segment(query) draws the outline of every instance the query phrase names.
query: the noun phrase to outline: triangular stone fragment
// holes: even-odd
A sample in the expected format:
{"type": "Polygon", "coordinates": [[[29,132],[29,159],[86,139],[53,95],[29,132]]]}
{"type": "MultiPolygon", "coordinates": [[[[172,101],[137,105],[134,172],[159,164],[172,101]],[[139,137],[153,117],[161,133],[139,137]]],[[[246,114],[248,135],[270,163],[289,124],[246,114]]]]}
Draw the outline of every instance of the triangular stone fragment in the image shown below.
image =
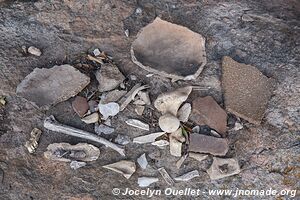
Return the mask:
{"type": "Polygon", "coordinates": [[[121,161],[107,165],[103,166],[104,168],[109,169],[118,173],[122,174],[125,178],[129,179],[136,170],[136,166],[134,162],[130,161],[123,160],[121,161]]]}
{"type": "Polygon", "coordinates": [[[150,72],[174,79],[183,79],[187,80],[194,79],[201,73],[206,62],[205,43],[205,39],[199,34],[192,31],[185,27],[162,20],[157,17],[154,21],[142,29],[139,33],[136,40],[133,43],[131,49],[131,54],[133,62],[142,68],[150,72]]]}

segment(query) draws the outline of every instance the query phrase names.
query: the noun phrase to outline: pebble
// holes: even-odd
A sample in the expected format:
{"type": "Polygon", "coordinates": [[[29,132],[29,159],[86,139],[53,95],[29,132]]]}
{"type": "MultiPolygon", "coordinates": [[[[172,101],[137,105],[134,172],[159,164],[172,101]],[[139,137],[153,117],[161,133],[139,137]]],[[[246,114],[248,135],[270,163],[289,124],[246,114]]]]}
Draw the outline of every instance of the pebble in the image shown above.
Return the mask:
{"type": "Polygon", "coordinates": [[[179,128],[180,124],[180,121],[173,115],[168,113],[164,115],[162,115],[159,119],[159,126],[164,132],[171,133],[175,131],[179,128]]]}
{"type": "Polygon", "coordinates": [[[27,51],[29,52],[27,53],[29,53],[36,56],[41,56],[42,53],[41,50],[33,46],[30,46],[27,51]]]}
{"type": "Polygon", "coordinates": [[[124,145],[129,144],[131,140],[130,139],[128,136],[118,134],[116,138],[115,137],[115,141],[117,144],[124,145]]]}
{"type": "Polygon", "coordinates": [[[108,119],[108,117],[117,115],[119,113],[120,109],[119,104],[118,104],[114,102],[109,102],[111,103],[103,104],[99,103],[98,108],[99,106],[99,111],[102,115],[104,120],[108,119]]]}
{"type": "Polygon", "coordinates": [[[139,177],[138,180],[138,185],[141,187],[147,187],[153,183],[158,182],[159,180],[158,178],[150,177],[139,177]]]}
{"type": "Polygon", "coordinates": [[[148,164],[146,157],[146,155],[144,152],[137,160],[138,163],[142,169],[146,169],[148,164]]]}
{"type": "Polygon", "coordinates": [[[72,103],[72,106],[75,112],[81,117],[82,117],[86,114],[89,109],[89,106],[86,98],[80,96],[76,96],[76,97],[72,103]]]}
{"type": "Polygon", "coordinates": [[[99,114],[96,112],[90,115],[86,116],[84,118],[80,119],[87,124],[90,124],[95,123],[99,121],[99,114]]]}

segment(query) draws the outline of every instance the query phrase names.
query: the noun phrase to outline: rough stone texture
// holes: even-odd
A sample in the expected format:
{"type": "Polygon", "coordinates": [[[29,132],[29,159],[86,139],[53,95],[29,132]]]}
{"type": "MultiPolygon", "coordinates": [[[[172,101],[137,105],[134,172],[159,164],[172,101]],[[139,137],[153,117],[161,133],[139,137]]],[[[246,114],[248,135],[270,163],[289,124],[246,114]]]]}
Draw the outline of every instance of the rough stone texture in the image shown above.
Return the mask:
{"type": "MultiPolygon", "coordinates": [[[[243,123],[244,129],[237,131],[229,131],[228,136],[230,143],[229,157],[236,157],[241,166],[242,173],[212,182],[205,171],[212,165],[210,158],[200,162],[193,159],[186,159],[179,171],[175,165],[177,159],[170,155],[168,148],[160,149],[150,144],[141,144],[130,143],[126,145],[126,154],[130,160],[134,160],[143,153],[149,153],[149,165],[154,168],[165,167],[173,178],[198,168],[200,177],[186,182],[175,183],[173,187],[177,189],[194,188],[206,192],[210,189],[265,189],[271,187],[278,190],[299,188],[299,163],[297,159],[299,155],[299,110],[299,25],[299,1],[291,0],[243,0],[237,1],[213,0],[209,1],[153,0],[128,1],[122,0],[106,0],[100,1],[88,0],[60,1],[56,0],[46,1],[1,1],[0,18],[0,95],[6,95],[7,105],[0,108],[0,167],[4,172],[4,178],[0,185],[0,195],[2,199],[16,200],[23,199],[56,199],[85,200],[108,199],[145,199],[145,197],[127,196],[112,196],[111,189],[118,187],[124,193],[125,188],[138,189],[137,178],[143,176],[158,177],[159,181],[149,186],[150,189],[164,189],[168,187],[156,170],[150,168],[147,172],[138,170],[128,181],[119,174],[101,168],[106,164],[115,162],[121,159],[117,153],[99,145],[102,157],[77,170],[72,170],[68,164],[53,162],[44,158],[43,154],[49,144],[56,142],[67,142],[73,144],[86,141],[44,130],[41,124],[46,115],[29,102],[13,94],[17,86],[35,67],[49,67],[71,62],[80,54],[88,49],[99,48],[112,56],[124,75],[134,74],[152,87],[150,91],[150,99],[155,99],[158,94],[189,84],[211,87],[208,91],[193,91],[189,98],[210,95],[219,103],[223,102],[220,80],[221,74],[221,58],[227,55],[239,62],[254,65],[264,74],[276,79],[277,87],[266,111],[266,119],[258,126],[254,127],[247,123],[243,123]],[[130,47],[138,31],[158,17],[185,27],[206,37],[207,65],[196,80],[186,83],[178,82],[172,83],[155,75],[146,79],[147,73],[131,62],[130,47]],[[35,155],[30,155],[24,147],[25,142],[30,138],[30,132],[35,126],[44,131],[35,155]],[[24,55],[21,49],[23,45],[36,47],[44,51],[40,57],[24,55]],[[254,21],[246,22],[240,18],[248,14],[254,21]],[[131,35],[127,38],[123,32],[128,29],[131,35]],[[135,12],[139,7],[142,12],[135,12]],[[44,188],[50,188],[46,193],[44,188]]],[[[73,111],[70,100],[53,106],[46,114],[54,114],[60,121],[88,131],[93,131],[92,125],[87,125],[79,119],[73,111]]],[[[129,106],[118,116],[119,120],[112,120],[112,124],[116,126],[116,132],[106,138],[111,139],[121,134],[132,139],[146,133],[127,126],[123,121],[134,115],[129,106]]],[[[150,199],[159,200],[169,198],[176,200],[188,199],[193,197],[171,196],[160,195],[150,199]]],[[[205,192],[194,199],[233,199],[227,196],[222,197],[210,196],[205,192]]],[[[0,169],[0,182],[3,176],[0,169]]],[[[244,199],[245,195],[235,198],[244,199]]],[[[153,121],[157,120],[153,114],[153,121]]]]}
{"type": "Polygon", "coordinates": [[[85,75],[81,73],[73,67],[69,65],[61,65],[59,66],[55,66],[49,69],[43,68],[42,69],[36,68],[28,75],[25,78],[17,87],[16,93],[21,96],[41,107],[46,106],[54,105],[60,102],[64,101],[77,94],[89,84],[90,78],[85,75]]]}
{"type": "Polygon", "coordinates": [[[205,153],[209,153],[213,155],[217,155],[222,156],[226,155],[226,154],[229,149],[229,147],[227,139],[222,138],[218,138],[210,136],[203,135],[194,133],[190,135],[190,139],[189,150],[191,152],[205,153]]]}
{"type": "Polygon", "coordinates": [[[122,83],[125,78],[123,74],[121,73],[116,65],[109,63],[105,64],[104,63],[101,67],[101,69],[96,72],[96,79],[98,80],[99,84],[99,91],[102,92],[109,91],[116,88],[121,83],[122,83]]]}
{"type": "Polygon", "coordinates": [[[224,135],[226,133],[227,127],[227,114],[217,103],[211,96],[206,96],[208,97],[198,98],[192,101],[192,112],[190,118],[194,122],[199,125],[207,125],[211,128],[224,135]]]}
{"type": "Polygon", "coordinates": [[[226,110],[252,123],[259,125],[264,115],[269,100],[273,92],[275,82],[262,74],[258,69],[253,66],[240,63],[236,62],[232,58],[225,56],[222,62],[222,85],[224,92],[226,110]]]}
{"type": "Polygon", "coordinates": [[[86,114],[89,109],[89,106],[86,98],[79,96],[75,96],[77,97],[73,100],[72,105],[73,108],[76,113],[81,117],[82,117],[86,114]]]}
{"type": "Polygon", "coordinates": [[[142,29],[135,40],[132,45],[131,52],[133,62],[147,71],[171,78],[176,79],[186,79],[188,80],[197,78],[202,71],[204,66],[206,63],[205,40],[201,35],[190,30],[188,28],[165,21],[157,17],[154,21],[142,29]]]}

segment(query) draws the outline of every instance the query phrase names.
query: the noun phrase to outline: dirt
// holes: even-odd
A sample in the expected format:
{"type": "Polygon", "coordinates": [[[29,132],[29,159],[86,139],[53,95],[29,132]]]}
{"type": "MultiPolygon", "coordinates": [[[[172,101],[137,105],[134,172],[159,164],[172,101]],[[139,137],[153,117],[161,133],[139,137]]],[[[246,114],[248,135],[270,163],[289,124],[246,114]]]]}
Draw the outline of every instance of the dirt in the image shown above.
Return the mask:
{"type": "MultiPolygon", "coordinates": [[[[207,193],[209,189],[280,189],[299,190],[300,185],[299,180],[300,167],[299,163],[300,83],[299,57],[300,53],[299,36],[300,2],[295,0],[231,1],[182,1],[168,0],[164,1],[86,0],[65,1],[51,0],[32,1],[24,0],[20,1],[0,0],[0,95],[6,96],[7,105],[0,109],[0,182],[0,199],[144,199],[144,196],[112,196],[112,188],[120,188],[123,192],[125,188],[138,189],[137,178],[141,176],[156,176],[160,181],[150,186],[151,189],[164,189],[168,187],[156,169],[164,166],[173,178],[195,169],[199,170],[201,176],[184,183],[176,183],[172,188],[181,189],[190,188],[199,189],[204,192],[196,199],[231,199],[231,196],[211,196],[207,193]],[[150,145],[139,145],[131,143],[126,147],[126,159],[135,160],[143,153],[157,155],[148,160],[151,167],[146,171],[139,170],[128,180],[113,172],[100,167],[123,159],[117,153],[98,144],[91,143],[99,147],[101,152],[99,159],[78,170],[71,170],[68,164],[50,161],[44,158],[43,154],[49,144],[56,142],[67,142],[73,144],[86,141],[52,132],[43,129],[42,123],[45,117],[53,114],[60,122],[89,131],[93,131],[93,126],[84,124],[72,109],[72,98],[53,107],[49,111],[42,110],[15,94],[17,85],[35,68],[49,68],[55,65],[75,63],[85,53],[97,47],[108,53],[123,73],[127,76],[134,74],[144,83],[148,83],[152,88],[150,96],[153,101],[160,93],[182,86],[193,84],[210,88],[205,91],[193,91],[188,101],[200,96],[212,95],[217,102],[224,108],[222,90],[220,85],[221,71],[221,58],[228,55],[238,62],[256,66],[263,74],[276,80],[276,87],[262,122],[258,127],[243,120],[244,129],[237,131],[228,131],[228,138],[231,146],[227,156],[237,158],[241,167],[240,174],[215,181],[211,181],[206,171],[212,163],[212,157],[201,162],[189,158],[178,171],[175,165],[177,158],[171,156],[168,149],[162,150],[150,145]],[[173,83],[156,75],[150,78],[145,77],[148,73],[131,62],[130,55],[130,47],[140,29],[157,17],[186,27],[206,38],[207,63],[202,73],[196,81],[180,81],[173,83]],[[39,146],[35,154],[29,154],[24,146],[25,142],[30,138],[30,133],[34,126],[43,130],[39,146]],[[21,46],[35,46],[43,52],[39,57],[24,53],[21,46]],[[123,32],[129,29],[129,38],[123,32]],[[136,12],[139,7],[142,12],[136,12]]],[[[130,139],[147,133],[125,125],[125,119],[138,117],[131,105],[111,121],[116,128],[114,135],[104,136],[108,139],[114,138],[119,134],[129,135],[130,139]]],[[[90,86],[81,93],[83,94],[97,87],[93,70],[86,70],[93,80],[90,86]]],[[[162,196],[153,196],[153,199],[194,199],[189,196],[162,196]]],[[[149,115],[143,119],[150,124],[158,119],[158,115],[149,115]]],[[[253,196],[248,197],[240,196],[241,199],[258,199],[253,196]]],[[[151,127],[151,131],[157,130],[157,127],[151,127]]],[[[262,199],[275,199],[269,196],[262,199]]],[[[289,200],[293,197],[283,196],[289,200]]]]}

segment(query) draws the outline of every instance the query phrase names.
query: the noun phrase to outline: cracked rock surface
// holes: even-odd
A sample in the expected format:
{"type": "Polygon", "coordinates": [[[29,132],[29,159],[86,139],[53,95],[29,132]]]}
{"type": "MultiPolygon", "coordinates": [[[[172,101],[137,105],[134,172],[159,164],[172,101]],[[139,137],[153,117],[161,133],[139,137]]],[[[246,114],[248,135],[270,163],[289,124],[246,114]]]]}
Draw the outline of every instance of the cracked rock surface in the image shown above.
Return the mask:
{"type": "MultiPolygon", "coordinates": [[[[44,159],[43,154],[49,144],[60,142],[75,144],[86,141],[47,131],[41,125],[46,116],[55,115],[59,121],[91,132],[95,128],[81,121],[72,108],[73,98],[57,104],[47,111],[42,111],[31,103],[15,94],[17,86],[35,68],[49,68],[55,65],[70,64],[82,53],[90,49],[100,48],[114,57],[114,61],[124,75],[132,74],[142,78],[144,83],[151,85],[150,97],[155,100],[159,94],[189,85],[198,85],[211,88],[206,91],[193,91],[190,95],[191,100],[206,96],[212,96],[221,107],[225,107],[221,85],[221,60],[223,56],[229,56],[238,62],[256,66],[258,70],[268,77],[275,78],[276,87],[267,107],[265,115],[259,127],[243,120],[244,128],[238,131],[228,130],[228,138],[230,147],[226,157],[236,157],[242,170],[238,175],[228,177],[212,182],[206,171],[213,161],[211,156],[201,162],[188,158],[179,170],[174,166],[178,158],[171,157],[168,148],[160,149],[151,145],[127,144],[127,160],[134,160],[143,153],[149,152],[149,164],[157,169],[163,167],[173,178],[197,169],[200,175],[188,182],[175,183],[174,188],[179,189],[190,187],[202,190],[227,188],[234,189],[263,189],[271,187],[278,190],[299,188],[299,150],[299,98],[300,73],[299,68],[300,43],[299,2],[294,0],[259,0],[221,1],[142,0],[138,1],[112,0],[95,1],[89,0],[59,1],[60,0],[19,1],[0,0],[0,95],[5,95],[7,103],[4,107],[0,107],[0,180],[0,198],[11,200],[28,199],[112,199],[112,189],[118,187],[124,192],[125,188],[139,189],[137,182],[139,176],[156,177],[160,180],[150,185],[151,189],[168,187],[157,171],[151,168],[149,172],[143,173],[138,169],[129,180],[110,170],[104,170],[102,166],[122,160],[117,153],[102,146],[95,145],[101,150],[101,158],[73,171],[68,164],[44,159]],[[164,20],[186,27],[192,31],[203,35],[206,39],[206,47],[207,63],[200,75],[195,81],[187,82],[180,81],[173,83],[156,75],[146,78],[147,72],[131,62],[130,47],[140,29],[153,21],[158,16],[164,20]],[[34,155],[29,154],[24,146],[25,142],[30,138],[30,132],[35,126],[43,131],[40,143],[34,155]],[[39,57],[23,52],[22,46],[36,46],[42,53],[39,57]],[[129,38],[124,34],[124,30],[129,30],[129,38]]],[[[128,108],[118,116],[120,123],[113,119],[115,131],[109,138],[122,134],[132,139],[145,134],[144,130],[138,130],[125,124],[125,120],[134,115],[128,108]]],[[[200,199],[215,199],[207,194],[201,194],[200,199]]],[[[165,196],[155,196],[151,199],[165,199],[165,196]]],[[[172,196],[172,199],[184,199],[180,196],[172,196]]],[[[141,197],[130,197],[135,200],[141,197]]]]}

